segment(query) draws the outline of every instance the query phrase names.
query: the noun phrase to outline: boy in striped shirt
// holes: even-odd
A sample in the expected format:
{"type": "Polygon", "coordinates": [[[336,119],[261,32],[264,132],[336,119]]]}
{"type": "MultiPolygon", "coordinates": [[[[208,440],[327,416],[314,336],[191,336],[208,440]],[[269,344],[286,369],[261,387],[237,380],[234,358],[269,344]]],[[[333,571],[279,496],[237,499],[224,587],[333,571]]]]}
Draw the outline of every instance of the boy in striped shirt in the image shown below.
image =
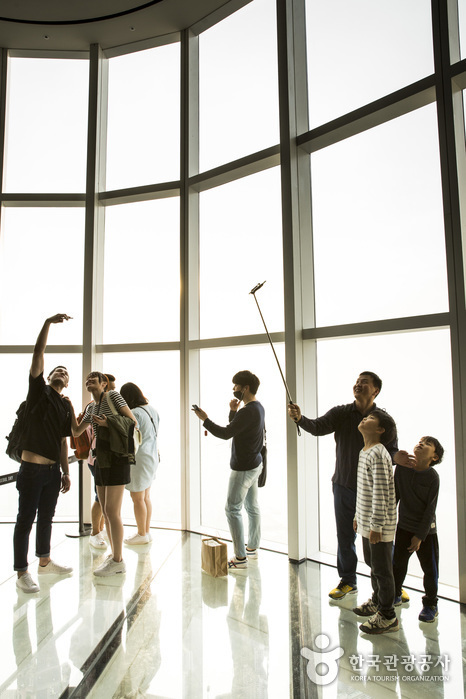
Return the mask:
{"type": "Polygon", "coordinates": [[[369,617],[367,621],[360,625],[360,631],[369,634],[380,634],[400,630],[394,607],[395,587],[392,565],[392,549],[396,526],[396,500],[392,460],[384,445],[390,443],[396,436],[396,426],[392,417],[384,411],[377,409],[361,420],[358,428],[364,439],[364,446],[359,455],[357,487],[356,512],[354,523],[354,530],[361,534],[365,562],[371,568],[372,598],[353,610],[357,615],[369,617]]]}

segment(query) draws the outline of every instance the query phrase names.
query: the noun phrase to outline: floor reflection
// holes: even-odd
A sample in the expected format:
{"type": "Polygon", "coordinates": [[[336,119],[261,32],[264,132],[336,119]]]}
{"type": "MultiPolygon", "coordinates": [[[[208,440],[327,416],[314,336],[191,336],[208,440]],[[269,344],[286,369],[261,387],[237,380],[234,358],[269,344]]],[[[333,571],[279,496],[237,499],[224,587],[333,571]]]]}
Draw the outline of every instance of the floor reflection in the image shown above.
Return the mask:
{"type": "MultiPolygon", "coordinates": [[[[151,546],[125,549],[127,574],[110,579],[96,579],[91,570],[101,561],[85,539],[67,539],[60,525],[55,526],[53,544],[62,559],[73,561],[76,572],[68,579],[43,583],[39,594],[32,596],[16,591],[14,573],[5,569],[1,575],[0,697],[58,697],[208,699],[360,698],[364,697],[416,699],[420,697],[456,699],[464,696],[463,661],[466,651],[466,615],[461,605],[441,598],[438,621],[429,625],[418,621],[423,595],[410,589],[411,602],[396,610],[402,626],[398,633],[370,637],[359,632],[360,619],[351,609],[370,596],[370,579],[360,575],[358,594],[335,603],[327,594],[335,584],[335,568],[314,563],[290,564],[284,555],[262,550],[259,559],[245,571],[222,578],[213,578],[200,571],[201,536],[174,531],[155,530],[151,546]]],[[[0,545],[11,546],[12,525],[0,525],[0,545]]]]}
{"type": "Polygon", "coordinates": [[[60,696],[63,690],[68,687],[71,672],[69,661],[65,659],[61,661],[58,654],[53,625],[50,596],[43,599],[35,599],[27,608],[20,621],[12,627],[12,643],[16,661],[17,669],[16,677],[7,691],[11,696],[24,697],[35,697],[39,699],[47,699],[52,696],[60,696]],[[40,652],[34,652],[32,648],[40,645],[40,652]]]}
{"type": "Polygon", "coordinates": [[[268,620],[266,615],[260,613],[262,596],[261,577],[259,566],[251,564],[247,576],[240,573],[236,575],[227,619],[231,648],[233,677],[230,696],[234,699],[240,699],[246,696],[262,699],[268,697],[268,665],[269,647],[268,620]]]}

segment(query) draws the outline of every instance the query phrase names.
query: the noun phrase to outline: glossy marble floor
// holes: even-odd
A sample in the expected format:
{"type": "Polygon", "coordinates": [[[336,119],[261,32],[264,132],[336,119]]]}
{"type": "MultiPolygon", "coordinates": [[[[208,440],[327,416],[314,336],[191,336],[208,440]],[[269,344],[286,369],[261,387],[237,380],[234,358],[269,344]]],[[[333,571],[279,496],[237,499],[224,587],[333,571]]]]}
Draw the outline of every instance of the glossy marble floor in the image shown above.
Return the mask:
{"type": "MultiPolygon", "coordinates": [[[[30,596],[16,590],[11,551],[12,524],[0,524],[0,544],[4,553],[0,577],[0,698],[92,697],[101,699],[143,697],[162,699],[277,699],[317,697],[331,698],[463,697],[466,615],[459,604],[441,599],[439,620],[432,625],[418,622],[422,594],[411,591],[411,602],[398,611],[403,627],[395,634],[369,638],[358,631],[359,620],[352,612],[356,596],[335,604],[328,599],[328,591],[338,582],[334,568],[310,562],[292,566],[284,555],[261,550],[259,561],[243,572],[215,579],[200,571],[200,535],[153,529],[153,542],[149,546],[126,548],[127,575],[104,580],[91,574],[105,554],[91,550],[87,539],[70,539],[64,535],[73,525],[54,525],[53,558],[74,566],[74,574],[66,579],[40,578],[41,592],[30,596]]],[[[364,601],[369,595],[369,579],[360,575],[358,601],[364,601]]],[[[36,562],[30,568],[35,574],[36,562]]]]}

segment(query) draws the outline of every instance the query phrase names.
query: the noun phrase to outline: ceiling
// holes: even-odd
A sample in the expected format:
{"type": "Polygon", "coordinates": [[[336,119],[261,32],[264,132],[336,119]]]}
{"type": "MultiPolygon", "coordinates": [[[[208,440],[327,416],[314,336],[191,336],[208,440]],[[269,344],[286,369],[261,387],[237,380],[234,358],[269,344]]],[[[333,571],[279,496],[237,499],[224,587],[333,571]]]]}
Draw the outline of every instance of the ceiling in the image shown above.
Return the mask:
{"type": "Polygon", "coordinates": [[[0,47],[19,50],[88,50],[91,43],[99,43],[103,49],[135,42],[179,31],[196,23],[219,8],[228,4],[229,0],[0,0],[0,47]]]}

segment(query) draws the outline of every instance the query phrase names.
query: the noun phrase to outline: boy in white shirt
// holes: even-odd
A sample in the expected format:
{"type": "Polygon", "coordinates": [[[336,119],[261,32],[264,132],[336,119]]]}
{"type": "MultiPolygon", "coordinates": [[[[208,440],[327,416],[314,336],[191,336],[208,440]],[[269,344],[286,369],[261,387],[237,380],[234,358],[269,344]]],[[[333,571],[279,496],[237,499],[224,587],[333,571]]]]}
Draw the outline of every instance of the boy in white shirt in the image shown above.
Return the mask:
{"type": "Polygon", "coordinates": [[[364,439],[364,446],[360,453],[358,467],[356,510],[354,529],[362,535],[364,559],[371,570],[372,598],[353,610],[358,616],[369,616],[368,620],[360,626],[360,630],[368,634],[380,634],[400,630],[394,607],[395,587],[392,565],[392,549],[396,526],[396,500],[392,460],[384,445],[390,443],[396,436],[396,426],[392,417],[384,411],[377,409],[362,419],[358,428],[364,439]]]}

